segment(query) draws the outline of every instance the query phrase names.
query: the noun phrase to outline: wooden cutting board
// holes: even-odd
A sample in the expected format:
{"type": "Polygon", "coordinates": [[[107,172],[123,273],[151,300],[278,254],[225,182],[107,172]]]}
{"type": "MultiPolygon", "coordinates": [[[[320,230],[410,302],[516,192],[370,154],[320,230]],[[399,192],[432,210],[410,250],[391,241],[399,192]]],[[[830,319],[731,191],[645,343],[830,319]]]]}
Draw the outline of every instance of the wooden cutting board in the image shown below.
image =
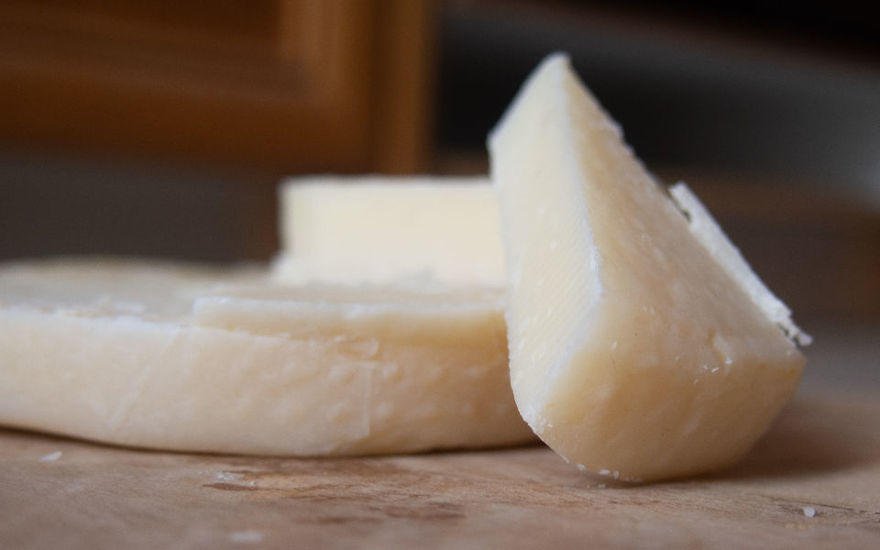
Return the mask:
{"type": "Polygon", "coordinates": [[[777,547],[880,548],[880,398],[825,394],[798,397],[767,436],[743,463],[725,472],[703,478],[637,486],[582,475],[544,447],[377,458],[333,459],[276,459],[160,453],[116,448],[22,432],[0,431],[0,548],[71,548],[374,547],[524,548],[668,546],[777,547]]]}

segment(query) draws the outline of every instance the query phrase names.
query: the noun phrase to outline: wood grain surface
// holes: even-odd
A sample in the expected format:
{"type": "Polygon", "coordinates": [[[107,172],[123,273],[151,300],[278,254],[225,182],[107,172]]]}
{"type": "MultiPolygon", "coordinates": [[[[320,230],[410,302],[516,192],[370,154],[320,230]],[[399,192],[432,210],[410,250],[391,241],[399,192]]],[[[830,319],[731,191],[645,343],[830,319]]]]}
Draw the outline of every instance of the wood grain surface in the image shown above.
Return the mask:
{"type": "Polygon", "coordinates": [[[277,459],[160,453],[117,448],[24,432],[0,431],[0,548],[220,548],[225,547],[296,548],[397,547],[504,548],[594,547],[777,547],[880,548],[880,398],[825,394],[798,397],[756,449],[736,468],[707,477],[646,485],[626,485],[603,478],[584,476],[543,447],[375,458],[329,459],[277,459]]]}

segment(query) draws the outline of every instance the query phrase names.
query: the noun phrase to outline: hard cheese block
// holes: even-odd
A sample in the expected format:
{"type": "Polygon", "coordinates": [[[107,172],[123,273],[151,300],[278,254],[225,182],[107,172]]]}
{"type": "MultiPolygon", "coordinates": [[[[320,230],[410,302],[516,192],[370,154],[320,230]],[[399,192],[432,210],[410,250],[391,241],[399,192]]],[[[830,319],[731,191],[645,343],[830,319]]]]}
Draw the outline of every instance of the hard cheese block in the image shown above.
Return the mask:
{"type": "Polygon", "coordinates": [[[94,261],[9,264],[0,270],[0,424],[47,431],[118,444],[175,450],[288,455],[330,455],[398,452],[522,443],[534,437],[517,412],[508,382],[505,330],[498,291],[410,293],[397,289],[278,288],[266,282],[266,273],[244,272],[227,273],[156,265],[94,261]]]}
{"type": "Polygon", "coordinates": [[[316,281],[347,284],[376,283],[459,286],[504,286],[504,272],[498,208],[493,189],[485,178],[392,178],[372,177],[350,178],[326,177],[293,179],[282,186],[280,211],[283,253],[275,262],[274,273],[277,280],[289,283],[316,281]]]}
{"type": "Polygon", "coordinates": [[[565,56],[556,55],[546,59],[528,80],[489,141],[493,179],[499,190],[509,283],[508,326],[512,384],[517,405],[525,420],[552,449],[582,469],[626,479],[652,479],[698,473],[731,464],[753,445],[795,390],[805,360],[780,327],[792,337],[807,340],[790,321],[788,310],[764,287],[695,198],[682,186],[675,192],[686,212],[682,212],[622,142],[621,132],[574,75],[565,56]]]}

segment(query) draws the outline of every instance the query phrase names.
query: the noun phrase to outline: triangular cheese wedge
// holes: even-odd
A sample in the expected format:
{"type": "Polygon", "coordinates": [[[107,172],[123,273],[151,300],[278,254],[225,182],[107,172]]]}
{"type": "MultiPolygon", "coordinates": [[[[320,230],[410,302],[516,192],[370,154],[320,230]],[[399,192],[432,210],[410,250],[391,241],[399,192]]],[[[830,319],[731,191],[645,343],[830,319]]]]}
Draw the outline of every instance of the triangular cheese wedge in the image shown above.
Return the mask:
{"type": "Polygon", "coordinates": [[[623,143],[621,132],[573,73],[564,54],[546,59],[527,82],[490,139],[492,177],[499,193],[509,286],[507,317],[512,386],[519,410],[532,429],[555,451],[584,470],[626,479],[653,479],[699,473],[731,464],[752,446],[794,392],[805,360],[780,327],[802,342],[806,339],[790,321],[788,310],[766,290],[692,194],[680,187],[675,193],[686,212],[682,212],[623,143]]]}

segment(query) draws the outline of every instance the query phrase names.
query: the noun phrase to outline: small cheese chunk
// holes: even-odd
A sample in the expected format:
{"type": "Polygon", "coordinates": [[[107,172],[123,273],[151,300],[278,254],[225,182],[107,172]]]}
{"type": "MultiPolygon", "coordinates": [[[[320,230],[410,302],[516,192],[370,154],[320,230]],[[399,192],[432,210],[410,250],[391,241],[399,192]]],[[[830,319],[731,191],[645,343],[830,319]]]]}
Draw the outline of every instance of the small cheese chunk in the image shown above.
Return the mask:
{"type": "Polygon", "coordinates": [[[625,146],[620,130],[573,74],[566,56],[554,55],[543,62],[524,86],[489,141],[493,180],[499,191],[509,284],[507,316],[512,385],[519,410],[536,433],[561,456],[591,472],[609,472],[622,479],[654,479],[698,473],[731,464],[751,447],[794,392],[805,360],[778,325],[794,337],[803,340],[784,306],[767,291],[695,198],[678,187],[675,193],[691,222],[625,146]]]}
{"type": "Polygon", "coordinates": [[[504,283],[503,255],[497,202],[494,191],[485,178],[409,178],[363,177],[357,178],[316,177],[291,180],[281,187],[281,236],[283,251],[275,263],[275,280],[288,283],[318,282],[351,284],[370,283],[461,286],[477,285],[502,287],[504,283]]]}
{"type": "Polygon", "coordinates": [[[406,452],[442,448],[494,446],[526,442],[534,437],[516,410],[509,385],[502,303],[498,291],[411,293],[390,289],[287,288],[270,285],[264,272],[225,272],[133,263],[67,261],[9,264],[0,268],[0,425],[41,430],[117,444],[172,450],[285,455],[332,455],[406,452]]]}

